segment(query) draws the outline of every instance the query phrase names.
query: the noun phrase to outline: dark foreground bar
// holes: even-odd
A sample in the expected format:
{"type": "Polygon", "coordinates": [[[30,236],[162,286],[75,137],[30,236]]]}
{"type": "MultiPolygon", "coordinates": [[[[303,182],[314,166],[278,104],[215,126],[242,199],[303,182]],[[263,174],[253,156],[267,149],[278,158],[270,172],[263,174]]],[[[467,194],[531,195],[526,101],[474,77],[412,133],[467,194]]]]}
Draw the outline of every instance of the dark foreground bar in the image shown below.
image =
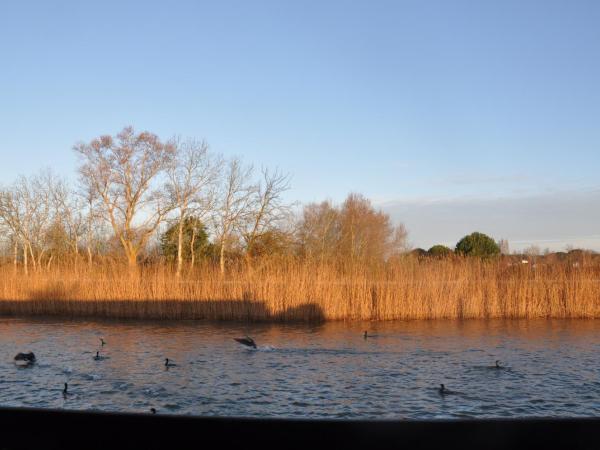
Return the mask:
{"type": "Polygon", "coordinates": [[[384,448],[423,449],[427,448],[494,449],[537,448],[600,449],[600,419],[467,420],[453,421],[347,421],[220,418],[141,414],[117,414],[98,412],[82,412],[59,410],[0,408],[0,449],[106,449],[125,448],[129,449],[238,448],[299,448],[303,449],[326,448],[332,449],[359,448],[370,450],[384,448]]]}

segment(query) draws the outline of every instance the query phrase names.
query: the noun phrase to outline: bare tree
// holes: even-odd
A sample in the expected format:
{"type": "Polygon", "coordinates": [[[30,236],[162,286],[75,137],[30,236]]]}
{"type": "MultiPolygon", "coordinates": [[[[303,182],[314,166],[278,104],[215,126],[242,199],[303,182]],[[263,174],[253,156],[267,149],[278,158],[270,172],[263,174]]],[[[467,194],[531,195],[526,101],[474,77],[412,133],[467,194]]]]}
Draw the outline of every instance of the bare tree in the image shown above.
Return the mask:
{"type": "Polygon", "coordinates": [[[533,244],[523,250],[523,254],[526,255],[530,257],[536,257],[540,255],[541,254],[541,250],[539,246],[533,244]]]}
{"type": "Polygon", "coordinates": [[[52,192],[57,182],[55,176],[48,170],[29,178],[20,176],[11,188],[3,190],[0,194],[0,217],[4,225],[9,228],[22,248],[24,271],[28,273],[29,256],[31,261],[34,270],[41,268],[43,258],[47,250],[46,242],[47,234],[57,213],[53,209],[52,192]]]}
{"type": "Polygon", "coordinates": [[[155,185],[175,156],[176,150],[172,143],[164,143],[154,134],[147,132],[135,133],[133,127],[126,127],[116,137],[102,136],[93,140],[89,144],[81,143],[76,145],[74,149],[81,156],[82,160],[79,170],[82,177],[93,189],[102,203],[105,217],[111,225],[114,233],[122,247],[130,267],[136,267],[139,254],[172,208],[165,196],[163,191],[155,189],[155,185]]]}
{"type": "Polygon", "coordinates": [[[360,194],[352,193],[346,199],[340,209],[340,231],[339,254],[352,261],[357,260],[380,261],[385,259],[390,253],[396,251],[393,247],[402,243],[398,241],[402,233],[398,234],[392,225],[389,216],[381,211],[375,210],[370,201],[360,194]]]}
{"type": "Polygon", "coordinates": [[[508,240],[504,239],[500,239],[498,242],[498,245],[500,249],[500,251],[502,255],[509,255],[510,253],[510,249],[508,240]]]}
{"type": "Polygon", "coordinates": [[[252,199],[248,206],[248,212],[245,216],[246,221],[240,221],[240,233],[245,242],[246,258],[247,262],[250,263],[250,257],[258,238],[271,229],[276,228],[278,224],[290,217],[291,209],[291,205],[285,204],[282,197],[283,193],[291,188],[289,183],[290,177],[288,174],[283,174],[278,171],[272,172],[263,168],[262,171],[262,178],[252,193],[252,199]]]}
{"type": "Polygon", "coordinates": [[[77,266],[79,255],[79,246],[85,232],[86,224],[86,220],[84,214],[84,200],[80,197],[75,195],[74,193],[65,181],[59,180],[52,188],[51,192],[57,216],[56,221],[64,230],[67,241],[67,245],[72,253],[75,266],[77,266]]]}
{"type": "Polygon", "coordinates": [[[318,257],[322,263],[327,259],[335,254],[335,250],[339,239],[339,211],[334,207],[330,201],[325,201],[318,204],[312,203],[304,206],[302,213],[302,217],[298,226],[298,231],[300,246],[304,255],[310,258],[314,257],[318,257]]]}
{"type": "Polygon", "coordinates": [[[225,169],[225,175],[220,190],[215,211],[213,215],[213,223],[215,230],[216,241],[219,245],[219,261],[221,273],[225,273],[225,253],[227,248],[231,243],[235,231],[247,220],[250,206],[253,200],[253,195],[256,190],[256,186],[251,183],[251,178],[253,170],[252,166],[244,166],[240,159],[234,158],[227,162],[225,169]]]}
{"type": "Polygon", "coordinates": [[[101,215],[99,212],[99,201],[97,193],[92,184],[87,180],[81,180],[82,188],[78,195],[82,199],[84,222],[85,245],[87,256],[88,266],[91,266],[93,261],[93,249],[95,246],[95,237],[100,226],[101,215]]]}
{"type": "MultiPolygon", "coordinates": [[[[185,221],[192,213],[196,219],[202,219],[213,209],[215,202],[215,191],[221,162],[220,158],[212,156],[208,151],[208,145],[203,141],[199,142],[190,140],[183,143],[176,142],[177,153],[167,170],[169,181],[167,187],[172,205],[176,208],[178,229],[177,242],[177,264],[176,275],[180,277],[183,263],[183,238],[185,221]]],[[[194,260],[194,243],[195,235],[191,239],[192,265],[194,260]]]]}
{"type": "Polygon", "coordinates": [[[308,205],[304,208],[302,220],[299,225],[299,234],[301,247],[308,256],[319,255],[322,261],[333,256],[345,258],[345,260],[367,262],[382,262],[394,254],[405,251],[407,247],[407,232],[402,223],[394,227],[389,216],[381,211],[375,210],[368,199],[358,194],[350,194],[340,207],[333,207],[330,202],[308,205]]]}

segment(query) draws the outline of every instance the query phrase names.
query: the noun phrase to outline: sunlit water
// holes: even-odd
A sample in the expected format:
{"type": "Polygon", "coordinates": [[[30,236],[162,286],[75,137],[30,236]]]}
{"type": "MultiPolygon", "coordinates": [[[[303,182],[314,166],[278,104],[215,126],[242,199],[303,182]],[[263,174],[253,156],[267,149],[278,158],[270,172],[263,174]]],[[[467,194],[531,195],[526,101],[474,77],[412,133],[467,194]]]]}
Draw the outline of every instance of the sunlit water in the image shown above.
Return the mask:
{"type": "Polygon", "coordinates": [[[15,406],[143,412],[155,407],[159,413],[227,416],[398,419],[560,416],[600,416],[600,321],[449,321],[305,325],[213,324],[198,322],[109,322],[20,319],[0,319],[0,405],[15,406]],[[39,361],[31,368],[17,367],[12,359],[17,352],[32,350],[39,361]],[[232,339],[247,334],[254,337],[259,347],[256,351],[243,348],[232,339]],[[437,390],[443,382],[454,394],[442,396],[437,390]],[[170,358],[178,365],[166,370],[163,358],[170,358]],[[70,395],[62,397],[63,382],[68,382],[70,395]],[[99,362],[92,359],[98,349],[105,358],[99,362]],[[362,332],[368,328],[375,337],[363,339],[362,332]],[[492,368],[496,359],[501,360],[502,369],[492,368]],[[108,344],[101,349],[99,337],[104,337],[108,344]]]}

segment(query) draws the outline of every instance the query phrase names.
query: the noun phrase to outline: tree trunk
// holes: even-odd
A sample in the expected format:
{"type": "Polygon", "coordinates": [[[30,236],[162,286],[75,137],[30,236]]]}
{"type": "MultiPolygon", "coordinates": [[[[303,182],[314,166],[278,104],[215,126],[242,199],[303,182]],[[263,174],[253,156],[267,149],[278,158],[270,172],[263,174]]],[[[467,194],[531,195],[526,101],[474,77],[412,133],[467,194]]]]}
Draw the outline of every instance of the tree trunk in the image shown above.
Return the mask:
{"type": "Polygon", "coordinates": [[[42,272],[42,259],[45,252],[44,250],[40,251],[40,252],[38,256],[37,263],[37,267],[38,271],[42,272]]]}
{"type": "Polygon", "coordinates": [[[28,249],[26,244],[23,244],[23,258],[24,272],[27,277],[28,274],[28,249]]]}
{"type": "Polygon", "coordinates": [[[252,259],[251,255],[249,251],[246,251],[245,255],[245,259],[247,270],[250,271],[252,270],[252,259]]]}
{"type": "Polygon", "coordinates": [[[77,237],[75,237],[74,242],[74,265],[75,269],[77,269],[79,256],[78,247],[79,242],[77,237]]]}
{"type": "Polygon", "coordinates": [[[220,270],[222,275],[224,274],[225,270],[225,239],[221,239],[220,248],[220,270]]]}
{"type": "Polygon", "coordinates": [[[137,263],[138,255],[136,250],[130,246],[127,246],[125,249],[129,269],[132,270],[136,269],[138,264],[137,263]]]}
{"type": "Polygon", "coordinates": [[[194,226],[192,229],[192,236],[190,244],[190,250],[191,262],[190,266],[192,270],[194,268],[195,260],[195,248],[196,230],[194,226]]]}
{"type": "Polygon", "coordinates": [[[36,271],[37,271],[36,261],[31,244],[29,243],[27,244],[29,251],[29,253],[31,257],[32,266],[35,272],[36,271]]]}
{"type": "Polygon", "coordinates": [[[178,235],[177,258],[177,262],[176,277],[181,277],[181,272],[183,261],[183,257],[182,253],[183,247],[183,232],[184,226],[183,219],[181,216],[180,219],[178,229],[178,235]]]}
{"type": "Polygon", "coordinates": [[[134,269],[137,268],[137,255],[134,253],[128,253],[127,257],[128,261],[128,265],[130,269],[134,269]]]}
{"type": "Polygon", "coordinates": [[[15,238],[14,247],[14,259],[13,263],[14,267],[14,272],[16,276],[18,265],[18,242],[15,238]]]}

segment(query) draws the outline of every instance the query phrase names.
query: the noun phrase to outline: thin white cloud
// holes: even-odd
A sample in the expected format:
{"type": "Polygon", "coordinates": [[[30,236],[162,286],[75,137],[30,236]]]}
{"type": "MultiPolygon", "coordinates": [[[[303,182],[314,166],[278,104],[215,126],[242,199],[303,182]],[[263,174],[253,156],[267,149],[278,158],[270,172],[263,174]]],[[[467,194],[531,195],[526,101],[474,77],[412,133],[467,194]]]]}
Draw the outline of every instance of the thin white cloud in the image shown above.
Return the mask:
{"type": "Polygon", "coordinates": [[[523,174],[503,175],[498,176],[494,175],[484,176],[486,175],[476,175],[467,174],[463,175],[458,175],[446,178],[441,180],[441,184],[465,185],[486,184],[502,184],[521,183],[531,181],[531,178],[523,174]]]}

